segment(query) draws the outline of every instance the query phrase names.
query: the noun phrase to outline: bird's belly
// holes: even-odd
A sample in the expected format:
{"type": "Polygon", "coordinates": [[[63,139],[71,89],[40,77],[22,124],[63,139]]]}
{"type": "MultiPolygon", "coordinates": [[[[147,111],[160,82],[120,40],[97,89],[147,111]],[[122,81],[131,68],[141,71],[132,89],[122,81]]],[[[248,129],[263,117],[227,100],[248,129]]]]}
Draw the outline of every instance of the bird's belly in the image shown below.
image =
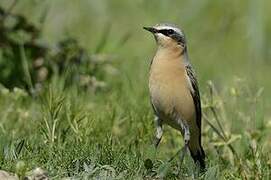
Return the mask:
{"type": "Polygon", "coordinates": [[[164,77],[161,79],[150,79],[149,85],[150,91],[151,100],[156,112],[157,112],[159,117],[167,124],[177,129],[180,129],[178,121],[180,120],[191,121],[195,116],[195,109],[192,97],[184,79],[168,79],[164,77]]]}

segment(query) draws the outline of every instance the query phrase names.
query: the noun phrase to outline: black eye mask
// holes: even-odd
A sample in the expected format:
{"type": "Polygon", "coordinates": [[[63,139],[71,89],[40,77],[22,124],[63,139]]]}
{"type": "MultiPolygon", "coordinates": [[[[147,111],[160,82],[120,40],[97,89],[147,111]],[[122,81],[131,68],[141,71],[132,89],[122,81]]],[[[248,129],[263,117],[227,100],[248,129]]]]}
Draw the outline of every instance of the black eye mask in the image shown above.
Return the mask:
{"type": "Polygon", "coordinates": [[[175,40],[180,44],[184,45],[185,43],[185,39],[184,37],[180,35],[172,29],[164,29],[162,30],[158,30],[158,33],[160,33],[171,38],[175,40]]]}
{"type": "Polygon", "coordinates": [[[169,37],[174,34],[176,34],[176,32],[174,30],[170,29],[165,29],[161,30],[158,30],[158,32],[164,34],[165,36],[169,36],[169,37]]]}

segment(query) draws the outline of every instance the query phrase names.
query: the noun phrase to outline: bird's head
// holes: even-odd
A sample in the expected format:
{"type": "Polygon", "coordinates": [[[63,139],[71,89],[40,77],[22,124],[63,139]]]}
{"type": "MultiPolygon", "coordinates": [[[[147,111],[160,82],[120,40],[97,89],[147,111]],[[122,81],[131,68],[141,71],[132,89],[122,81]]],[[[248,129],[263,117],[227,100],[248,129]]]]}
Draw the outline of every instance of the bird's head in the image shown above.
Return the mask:
{"type": "Polygon", "coordinates": [[[186,50],[186,41],[185,36],[182,30],[181,30],[174,25],[168,24],[157,24],[157,25],[150,27],[142,27],[146,30],[152,33],[154,36],[159,47],[166,48],[180,48],[182,52],[186,50]]]}

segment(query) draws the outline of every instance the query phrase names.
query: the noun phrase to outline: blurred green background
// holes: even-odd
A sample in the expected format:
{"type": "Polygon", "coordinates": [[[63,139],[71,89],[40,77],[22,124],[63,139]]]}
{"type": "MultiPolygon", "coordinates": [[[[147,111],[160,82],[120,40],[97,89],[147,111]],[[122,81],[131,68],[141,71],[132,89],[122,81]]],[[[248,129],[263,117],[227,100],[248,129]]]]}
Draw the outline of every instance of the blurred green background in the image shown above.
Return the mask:
{"type": "MultiPolygon", "coordinates": [[[[266,0],[252,1],[224,1],[216,2],[205,0],[200,2],[196,1],[146,1],[142,0],[128,1],[115,0],[111,1],[100,0],[94,1],[81,0],[76,2],[68,1],[53,1],[47,0],[42,2],[30,0],[27,0],[22,2],[18,2],[13,10],[14,12],[26,15],[30,21],[38,25],[41,17],[46,13],[45,21],[42,27],[42,40],[48,43],[53,44],[68,36],[76,38],[83,47],[87,48],[90,53],[94,54],[106,30],[106,42],[102,49],[103,53],[108,53],[118,55],[120,64],[130,71],[130,66],[134,67],[137,74],[146,74],[148,69],[146,68],[155,51],[155,45],[151,36],[142,30],[143,25],[153,25],[162,22],[171,22],[176,24],[184,30],[188,38],[189,46],[189,53],[194,65],[198,72],[201,84],[209,79],[213,80],[221,86],[227,85],[224,83],[236,76],[241,77],[253,82],[257,86],[265,86],[266,92],[270,91],[270,86],[264,77],[269,76],[270,44],[271,17],[269,12],[270,2],[266,0]]],[[[12,2],[8,0],[2,0],[3,7],[8,7],[12,2]]]]}
{"type": "MultiPolygon", "coordinates": [[[[43,90],[39,93],[32,93],[38,88],[30,82],[35,80],[35,73],[31,71],[32,56],[24,55],[21,48],[19,57],[14,54],[12,61],[1,55],[0,64],[2,69],[15,66],[19,69],[27,67],[22,74],[24,84],[16,82],[12,85],[7,77],[0,79],[0,83],[9,88],[10,93],[17,93],[25,90],[27,95],[19,95],[23,100],[11,100],[2,93],[0,118],[3,140],[3,149],[22,138],[31,149],[13,160],[2,158],[1,167],[13,171],[18,159],[26,161],[28,170],[39,165],[47,169],[53,175],[59,177],[77,175],[70,166],[74,161],[63,154],[63,159],[55,160],[49,155],[45,157],[37,155],[31,160],[27,159],[34,153],[43,151],[33,151],[35,146],[42,147],[47,144],[50,152],[67,152],[68,156],[74,155],[78,158],[87,158],[86,154],[76,153],[68,148],[74,141],[78,141],[78,152],[81,149],[96,156],[95,143],[104,143],[109,146],[113,138],[117,141],[113,145],[123,149],[135,164],[118,167],[118,161],[100,160],[98,164],[109,164],[116,168],[116,172],[126,172],[124,176],[141,177],[150,175],[143,170],[144,148],[149,148],[153,131],[152,114],[148,99],[148,71],[150,62],[155,52],[156,46],[153,37],[142,29],[142,27],[164,22],[174,23],[183,29],[187,37],[189,55],[198,75],[204,110],[211,121],[215,122],[215,118],[211,118],[208,111],[210,100],[209,90],[211,81],[217,92],[215,103],[216,107],[230,139],[231,133],[241,135],[241,139],[234,144],[241,157],[233,165],[229,157],[225,156],[222,162],[214,157],[225,150],[218,150],[209,144],[218,137],[211,136],[213,130],[204,122],[204,145],[209,155],[210,167],[205,178],[213,177],[244,178],[243,172],[250,172],[249,177],[265,178],[270,175],[270,158],[266,152],[270,151],[270,144],[265,145],[270,137],[271,104],[269,100],[271,95],[270,71],[271,63],[271,1],[267,0],[228,0],[220,1],[204,0],[200,1],[194,0],[135,0],[131,1],[119,0],[79,0],[75,1],[59,0],[29,0],[19,1],[12,7],[13,0],[1,0],[0,7],[7,10],[12,6],[11,13],[22,15],[32,24],[40,30],[40,34],[36,40],[51,51],[45,56],[47,72],[51,72],[50,77],[41,82],[43,90]],[[84,114],[82,129],[74,130],[75,134],[69,135],[70,141],[63,141],[53,148],[38,134],[44,125],[42,119],[47,117],[45,108],[54,111],[50,104],[54,104],[55,99],[56,107],[63,102],[72,106],[63,110],[62,114],[84,114]],[[86,61],[80,60],[80,65],[72,64],[74,68],[70,69],[69,60],[64,66],[64,73],[60,74],[63,59],[78,59],[76,53],[83,49],[86,56],[86,61]],[[258,144],[260,157],[251,154],[250,159],[246,156],[250,148],[243,145],[255,140],[258,144]],[[17,121],[21,115],[15,116],[12,111],[17,108],[28,113],[27,118],[29,126],[17,121]],[[56,54],[58,44],[67,38],[71,38],[77,42],[67,46],[56,54]],[[83,85],[85,80],[91,84],[88,88],[81,88],[76,82],[83,85]],[[54,97],[47,104],[40,100],[50,96],[54,97]],[[252,164],[240,166],[246,158],[252,164]],[[72,78],[79,73],[80,82],[72,78]],[[71,82],[69,88],[63,85],[65,81],[71,82]],[[255,159],[261,159],[262,164],[260,168],[255,159]],[[132,145],[133,153],[126,152],[132,145]],[[111,140],[104,140],[105,136],[110,136],[111,140]],[[135,162],[137,158],[141,159],[137,166],[135,162]],[[137,171],[131,171],[130,167],[136,167],[137,171]],[[23,59],[28,59],[25,67],[23,59]],[[30,81],[27,76],[30,68],[30,81]],[[14,87],[22,88],[15,92],[14,87]],[[87,130],[90,124],[93,130],[87,130]],[[63,168],[54,169],[63,164],[63,168]],[[85,147],[88,142],[93,145],[85,147]],[[95,136],[94,140],[88,136],[95,136]],[[31,130],[34,125],[37,129],[31,130]],[[141,155],[133,154],[135,151],[141,155]],[[248,139],[246,133],[250,134],[248,139]],[[222,168],[227,167],[228,171],[222,168]],[[14,103],[11,107],[10,102],[14,103]]],[[[159,158],[165,159],[177,149],[181,140],[168,141],[177,134],[167,134],[165,144],[161,146],[159,158]],[[166,148],[172,144],[173,149],[166,148]]],[[[68,128],[64,125],[68,118],[61,115],[57,122],[60,128],[68,128]]],[[[120,155],[123,150],[116,150],[116,156],[120,155]]],[[[169,178],[179,178],[171,174],[169,178]]],[[[74,115],[72,119],[79,124],[74,115]]],[[[55,117],[51,117],[53,124],[55,117]]],[[[224,143],[223,148],[228,148],[224,143]]],[[[79,174],[83,171],[78,170],[79,174]]]]}
{"type": "MultiPolygon", "coordinates": [[[[37,23],[45,11],[48,13],[42,30],[43,34],[42,38],[47,42],[54,43],[69,35],[79,40],[79,42],[91,52],[94,53],[104,31],[108,29],[108,35],[103,52],[117,54],[121,56],[121,62],[126,63],[134,63],[135,67],[145,66],[152,57],[155,47],[154,43],[151,36],[142,30],[142,26],[147,25],[152,25],[162,22],[171,22],[176,24],[184,30],[188,38],[191,59],[199,72],[201,82],[211,79],[217,80],[221,84],[225,77],[242,76],[255,82],[264,82],[268,72],[268,68],[270,56],[270,42],[271,18],[268,10],[270,6],[270,2],[266,0],[252,1],[224,1],[216,2],[205,0],[200,2],[196,1],[146,1],[142,0],[128,1],[115,0],[111,1],[100,0],[94,1],[81,0],[76,2],[68,1],[53,1],[47,0],[42,2],[26,0],[17,4],[13,11],[25,14],[33,23],[37,23]],[[126,42],[122,45],[122,40],[126,42]]],[[[1,2],[7,6],[12,2],[7,0],[1,2]]],[[[143,70],[139,72],[146,72],[147,68],[134,68],[143,70]]]]}

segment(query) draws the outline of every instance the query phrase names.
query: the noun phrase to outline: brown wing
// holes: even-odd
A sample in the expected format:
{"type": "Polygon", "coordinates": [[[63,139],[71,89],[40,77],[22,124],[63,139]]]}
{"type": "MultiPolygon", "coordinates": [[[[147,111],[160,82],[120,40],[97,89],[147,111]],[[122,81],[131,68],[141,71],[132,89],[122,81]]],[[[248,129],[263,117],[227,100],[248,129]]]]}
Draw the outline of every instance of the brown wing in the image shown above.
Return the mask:
{"type": "Polygon", "coordinates": [[[193,98],[194,103],[196,112],[196,122],[200,132],[201,130],[201,116],[202,118],[201,104],[200,95],[198,87],[198,83],[194,72],[191,66],[192,65],[187,65],[186,68],[187,74],[190,80],[193,90],[190,90],[191,94],[193,98]]]}

